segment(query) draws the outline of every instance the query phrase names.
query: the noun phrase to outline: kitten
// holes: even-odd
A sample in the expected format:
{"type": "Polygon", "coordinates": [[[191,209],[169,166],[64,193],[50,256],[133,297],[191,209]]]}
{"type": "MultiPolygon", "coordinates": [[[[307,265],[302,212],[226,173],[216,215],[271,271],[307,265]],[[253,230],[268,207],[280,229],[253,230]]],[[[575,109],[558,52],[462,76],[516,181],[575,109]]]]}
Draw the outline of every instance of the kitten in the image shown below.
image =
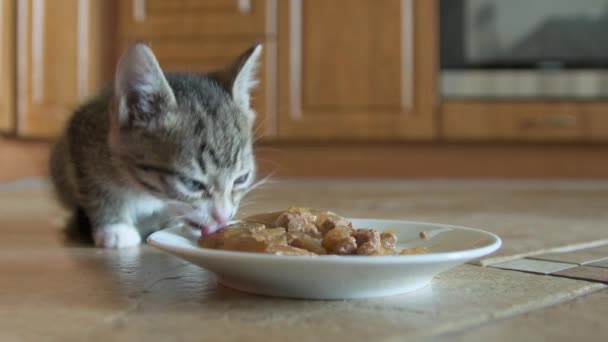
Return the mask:
{"type": "Polygon", "coordinates": [[[255,71],[262,47],[258,43],[240,56],[229,68],[203,76],[192,74],[164,74],[150,48],[141,42],[128,48],[118,64],[113,88],[109,88],[77,110],[70,119],[64,132],[54,147],[50,162],[51,177],[59,201],[67,208],[73,210],[81,223],[83,217],[91,224],[87,232],[97,247],[120,248],[139,244],[150,228],[140,223],[151,215],[166,210],[179,214],[185,224],[209,234],[227,223],[234,215],[241,199],[251,186],[255,175],[255,166],[252,145],[252,128],[255,114],[250,105],[250,91],[255,85],[255,71]]]}

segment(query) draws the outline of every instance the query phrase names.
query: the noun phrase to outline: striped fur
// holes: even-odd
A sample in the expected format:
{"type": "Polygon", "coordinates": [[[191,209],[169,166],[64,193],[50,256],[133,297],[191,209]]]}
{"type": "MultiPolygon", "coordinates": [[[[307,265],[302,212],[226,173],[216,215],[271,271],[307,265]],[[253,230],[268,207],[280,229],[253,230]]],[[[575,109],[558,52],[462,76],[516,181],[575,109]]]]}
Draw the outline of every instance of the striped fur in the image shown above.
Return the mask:
{"type": "Polygon", "coordinates": [[[118,66],[114,86],[106,89],[76,110],[54,148],[50,162],[51,176],[59,201],[76,214],[73,222],[89,222],[91,226],[87,231],[99,247],[126,247],[139,243],[143,234],[151,230],[138,224],[148,216],[159,214],[183,217],[190,223],[212,231],[222,224],[217,217],[227,220],[233,216],[241,199],[248,190],[255,176],[255,166],[252,145],[252,129],[254,113],[249,104],[249,92],[255,81],[254,72],[262,47],[256,44],[227,68],[207,75],[163,73],[150,48],[141,43],[133,46],[124,54],[118,66]],[[244,182],[234,182],[246,178],[244,182]]]}

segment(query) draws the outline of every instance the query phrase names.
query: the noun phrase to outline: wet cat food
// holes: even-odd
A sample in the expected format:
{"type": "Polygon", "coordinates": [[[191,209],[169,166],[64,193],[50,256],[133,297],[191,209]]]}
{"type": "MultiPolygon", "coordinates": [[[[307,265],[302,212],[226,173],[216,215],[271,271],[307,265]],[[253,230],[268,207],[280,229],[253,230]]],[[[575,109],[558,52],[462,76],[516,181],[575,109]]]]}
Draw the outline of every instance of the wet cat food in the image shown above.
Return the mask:
{"type": "Polygon", "coordinates": [[[352,255],[375,256],[423,254],[428,252],[424,247],[418,247],[401,250],[397,248],[397,236],[391,232],[380,232],[372,228],[355,228],[350,221],[332,212],[303,208],[292,207],[285,211],[250,216],[237,223],[223,228],[214,233],[201,238],[198,243],[201,247],[226,250],[284,255],[352,255]]]}

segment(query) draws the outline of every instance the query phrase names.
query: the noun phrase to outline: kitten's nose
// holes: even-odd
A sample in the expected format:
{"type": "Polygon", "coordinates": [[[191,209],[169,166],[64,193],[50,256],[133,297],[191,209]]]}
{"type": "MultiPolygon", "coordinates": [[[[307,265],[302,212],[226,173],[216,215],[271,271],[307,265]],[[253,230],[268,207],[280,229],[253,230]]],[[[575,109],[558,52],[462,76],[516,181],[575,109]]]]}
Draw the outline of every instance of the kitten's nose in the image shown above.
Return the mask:
{"type": "Polygon", "coordinates": [[[224,226],[226,225],[228,220],[227,215],[224,215],[217,210],[215,208],[212,212],[212,217],[220,226],[224,226]]]}

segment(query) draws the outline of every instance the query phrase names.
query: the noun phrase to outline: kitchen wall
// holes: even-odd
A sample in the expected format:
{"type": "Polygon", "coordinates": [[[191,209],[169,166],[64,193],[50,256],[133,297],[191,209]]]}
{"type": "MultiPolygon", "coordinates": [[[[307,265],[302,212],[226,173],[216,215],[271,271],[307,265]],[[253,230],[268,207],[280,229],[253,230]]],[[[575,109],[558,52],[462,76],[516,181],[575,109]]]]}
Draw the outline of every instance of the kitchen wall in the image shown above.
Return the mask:
{"type": "Polygon", "coordinates": [[[335,0],[330,2],[321,0],[173,1],[147,0],[120,1],[98,0],[1,0],[0,111],[0,166],[0,181],[35,175],[46,175],[45,164],[50,143],[56,138],[73,109],[112,79],[115,64],[121,51],[136,40],[148,41],[165,70],[203,73],[222,67],[256,41],[265,44],[259,75],[261,82],[254,94],[254,106],[257,111],[258,154],[263,175],[271,173],[281,177],[608,177],[607,151],[608,123],[604,101],[575,101],[450,99],[441,95],[439,53],[439,2],[435,0],[335,0]]]}

